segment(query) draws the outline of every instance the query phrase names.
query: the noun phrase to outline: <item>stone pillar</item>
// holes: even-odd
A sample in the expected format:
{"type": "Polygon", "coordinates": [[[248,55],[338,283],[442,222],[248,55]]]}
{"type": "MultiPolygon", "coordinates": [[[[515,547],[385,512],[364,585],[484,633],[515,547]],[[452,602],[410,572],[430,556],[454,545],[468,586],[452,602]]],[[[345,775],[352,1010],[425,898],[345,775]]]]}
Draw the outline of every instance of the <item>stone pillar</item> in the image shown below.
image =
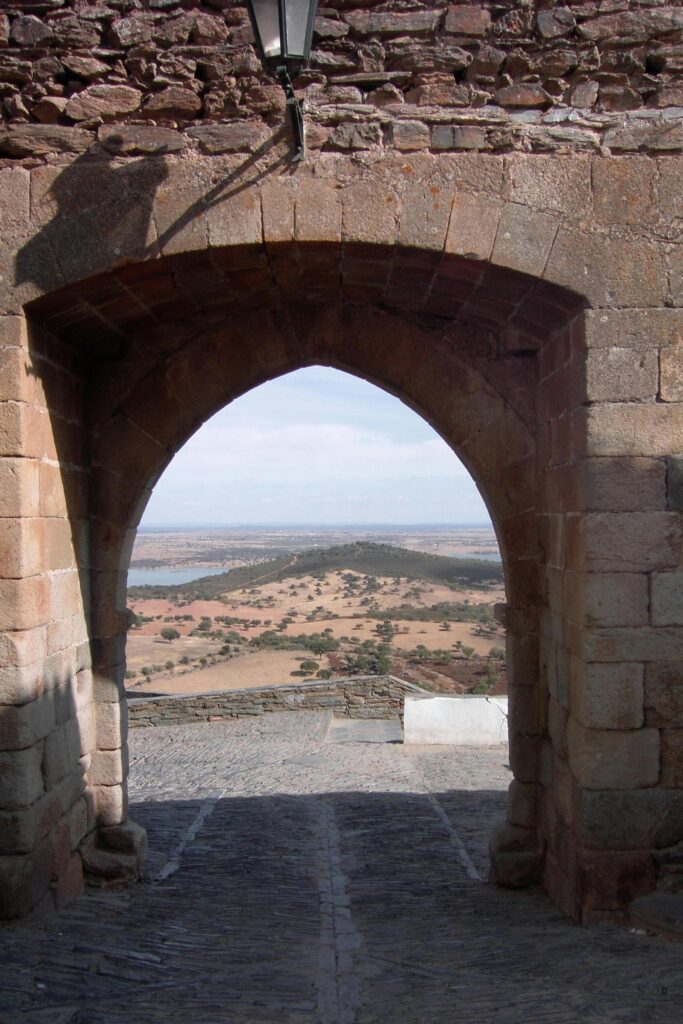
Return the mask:
{"type": "Polygon", "coordinates": [[[550,400],[550,464],[544,478],[548,511],[545,528],[549,605],[542,647],[549,691],[549,738],[543,754],[542,777],[545,787],[543,830],[547,848],[545,882],[552,896],[574,917],[586,922],[624,909],[631,900],[654,888],[665,848],[680,842],[683,805],[680,744],[683,706],[676,692],[683,679],[676,664],[683,652],[683,619],[681,615],[681,508],[672,485],[677,459],[670,454],[683,448],[683,409],[666,378],[683,372],[680,350],[673,347],[675,312],[616,310],[587,313],[585,339],[576,332],[566,362],[541,382],[541,401],[554,375],[563,392],[550,400]]]}
{"type": "Polygon", "coordinates": [[[91,679],[86,620],[88,600],[87,478],[82,456],[80,388],[68,354],[53,338],[29,337],[23,316],[0,317],[0,514],[2,518],[0,556],[0,917],[20,916],[47,898],[61,905],[83,890],[83,872],[78,847],[94,820],[94,808],[85,783],[94,741],[91,696],[91,679]]]}

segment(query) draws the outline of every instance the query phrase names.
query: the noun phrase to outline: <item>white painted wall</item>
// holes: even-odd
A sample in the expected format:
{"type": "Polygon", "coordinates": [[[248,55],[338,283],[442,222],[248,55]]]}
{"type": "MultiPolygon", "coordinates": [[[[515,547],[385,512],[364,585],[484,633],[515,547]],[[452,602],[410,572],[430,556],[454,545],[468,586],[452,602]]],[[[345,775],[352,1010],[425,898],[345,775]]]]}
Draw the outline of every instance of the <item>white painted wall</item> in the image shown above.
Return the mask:
{"type": "Polygon", "coordinates": [[[489,746],[508,742],[507,716],[508,697],[490,697],[470,695],[425,698],[405,696],[404,744],[453,744],[471,746],[489,746]]]}

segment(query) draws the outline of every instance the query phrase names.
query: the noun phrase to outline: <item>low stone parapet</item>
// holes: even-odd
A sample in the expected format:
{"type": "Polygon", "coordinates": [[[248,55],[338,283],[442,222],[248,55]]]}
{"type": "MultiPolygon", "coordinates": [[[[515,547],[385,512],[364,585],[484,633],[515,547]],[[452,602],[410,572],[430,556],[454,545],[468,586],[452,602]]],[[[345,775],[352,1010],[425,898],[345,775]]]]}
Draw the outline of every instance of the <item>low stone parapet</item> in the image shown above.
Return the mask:
{"type": "Polygon", "coordinates": [[[384,718],[402,718],[406,694],[428,694],[416,686],[390,676],[365,676],[283,686],[183,695],[128,696],[128,718],[130,727],[140,727],[191,723],[261,715],[266,713],[286,711],[332,711],[336,716],[361,719],[384,718]]]}

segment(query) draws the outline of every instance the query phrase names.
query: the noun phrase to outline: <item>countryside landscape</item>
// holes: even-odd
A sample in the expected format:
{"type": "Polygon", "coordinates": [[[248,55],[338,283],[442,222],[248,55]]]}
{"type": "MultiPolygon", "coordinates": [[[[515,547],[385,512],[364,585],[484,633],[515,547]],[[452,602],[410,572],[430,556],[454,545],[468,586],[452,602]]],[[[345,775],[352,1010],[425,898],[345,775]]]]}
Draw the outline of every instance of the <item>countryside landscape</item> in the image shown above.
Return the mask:
{"type": "Polygon", "coordinates": [[[127,645],[127,688],[130,695],[195,693],[282,685],[358,675],[391,674],[437,693],[505,694],[504,631],[494,616],[494,605],[504,600],[502,567],[491,528],[367,528],[147,530],[139,532],[131,561],[128,596],[131,623],[127,645]]]}

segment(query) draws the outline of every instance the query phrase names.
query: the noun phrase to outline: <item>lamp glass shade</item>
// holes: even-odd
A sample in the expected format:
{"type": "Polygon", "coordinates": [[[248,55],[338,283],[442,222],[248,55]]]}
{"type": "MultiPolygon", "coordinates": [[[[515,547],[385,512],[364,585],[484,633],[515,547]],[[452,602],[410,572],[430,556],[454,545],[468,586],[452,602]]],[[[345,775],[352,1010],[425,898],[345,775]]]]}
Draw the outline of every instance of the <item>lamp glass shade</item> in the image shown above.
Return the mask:
{"type": "Polygon", "coordinates": [[[312,24],[316,5],[315,0],[282,0],[285,14],[286,47],[285,56],[294,59],[306,61],[310,51],[312,24]]]}
{"type": "Polygon", "coordinates": [[[266,59],[281,57],[283,53],[280,23],[279,7],[277,0],[251,0],[252,14],[258,42],[266,59]]]}
{"type": "Polygon", "coordinates": [[[249,5],[258,45],[266,61],[280,60],[286,65],[289,60],[299,65],[307,62],[310,51],[317,0],[250,0],[249,5]]]}

